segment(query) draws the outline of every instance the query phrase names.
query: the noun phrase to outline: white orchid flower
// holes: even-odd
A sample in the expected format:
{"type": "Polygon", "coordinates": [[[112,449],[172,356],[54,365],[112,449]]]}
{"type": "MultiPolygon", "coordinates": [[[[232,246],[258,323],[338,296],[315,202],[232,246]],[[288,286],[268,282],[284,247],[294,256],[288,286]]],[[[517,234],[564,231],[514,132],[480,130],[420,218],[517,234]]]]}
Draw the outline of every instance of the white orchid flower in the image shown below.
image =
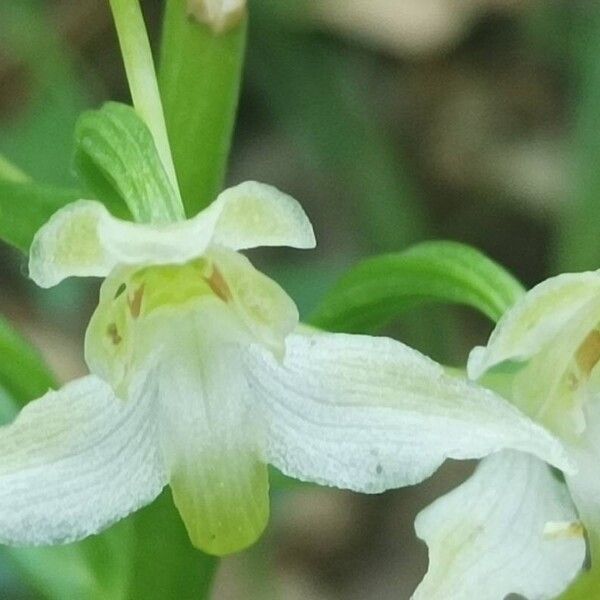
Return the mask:
{"type": "MultiPolygon", "coordinates": [[[[416,522],[417,533],[429,545],[430,561],[429,571],[415,594],[414,599],[464,599],[501,600],[511,593],[517,593],[531,600],[553,598],[562,592],[582,568],[585,555],[584,527],[589,543],[594,570],[600,557],[600,490],[598,466],[600,462],[600,272],[561,275],[545,281],[531,290],[500,319],[486,347],[475,348],[469,357],[468,371],[472,380],[488,376],[513,404],[562,440],[576,467],[576,473],[566,473],[564,482],[537,458],[520,453],[504,452],[485,459],[467,482],[434,503],[419,515],[416,522]]],[[[589,592],[577,597],[592,598],[589,592]]]]}
{"type": "Polygon", "coordinates": [[[31,247],[30,274],[40,286],[52,286],[68,276],[106,277],[86,335],[86,359],[92,374],[30,403],[12,424],[0,429],[0,542],[15,544],[47,544],[73,541],[97,532],[153,500],[168,483],[194,545],[216,555],[240,550],[257,539],[268,519],[268,462],[294,478],[370,493],[419,482],[431,474],[446,458],[478,458],[507,447],[529,453],[564,470],[571,464],[558,440],[494,393],[472,383],[446,375],[440,365],[392,339],[318,332],[299,325],[296,305],[276,283],[254,269],[239,250],[259,246],[286,245],[304,249],[315,245],[313,230],[298,202],[269,186],[249,182],[224,191],[212,205],[192,219],[168,223],[174,216],[155,213],[151,225],[117,220],[98,202],[81,200],[58,211],[37,234],[31,247]]]}

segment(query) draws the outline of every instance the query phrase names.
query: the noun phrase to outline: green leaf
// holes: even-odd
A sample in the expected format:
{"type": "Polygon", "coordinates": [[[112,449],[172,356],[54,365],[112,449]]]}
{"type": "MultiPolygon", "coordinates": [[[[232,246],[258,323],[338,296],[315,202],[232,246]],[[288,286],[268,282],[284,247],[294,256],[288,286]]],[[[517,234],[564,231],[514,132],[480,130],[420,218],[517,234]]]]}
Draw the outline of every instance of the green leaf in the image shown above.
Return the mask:
{"type": "Polygon", "coordinates": [[[180,187],[187,214],[192,216],[208,205],[222,189],[237,108],[246,38],[246,18],[232,30],[222,34],[214,34],[208,26],[199,23],[188,15],[187,0],[167,0],[162,39],[159,79],[171,148],[180,187]]]}
{"type": "Polygon", "coordinates": [[[136,222],[168,222],[184,218],[183,209],[176,193],[170,183],[155,146],[151,132],[132,107],[110,101],[99,110],[84,112],[77,123],[75,137],[75,164],[81,179],[95,198],[103,201],[112,212],[126,204],[136,222]]]}
{"type": "Polygon", "coordinates": [[[0,319],[0,384],[4,389],[18,405],[22,406],[28,401],[44,394],[51,388],[56,388],[56,382],[50,371],[46,366],[37,350],[10,326],[4,319],[0,319]]]}
{"type": "Polygon", "coordinates": [[[0,238],[27,254],[33,237],[39,228],[59,209],[69,203],[81,197],[81,193],[77,191],[52,187],[28,182],[22,183],[0,179],[0,238]]]}
{"type": "Polygon", "coordinates": [[[377,256],[363,261],[344,275],[324,300],[310,321],[316,326],[333,331],[358,331],[373,330],[391,320],[406,310],[425,303],[436,302],[467,305],[478,310],[495,322],[524,292],[523,287],[502,267],[475,249],[455,242],[442,241],[421,243],[403,252],[377,256]]]}

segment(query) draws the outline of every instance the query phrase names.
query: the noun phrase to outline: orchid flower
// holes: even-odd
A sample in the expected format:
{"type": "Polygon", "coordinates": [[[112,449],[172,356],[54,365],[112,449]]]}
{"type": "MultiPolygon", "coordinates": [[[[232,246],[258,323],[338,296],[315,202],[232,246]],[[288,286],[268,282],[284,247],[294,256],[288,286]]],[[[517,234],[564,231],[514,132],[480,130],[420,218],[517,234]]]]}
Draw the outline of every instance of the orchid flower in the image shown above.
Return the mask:
{"type": "Polygon", "coordinates": [[[562,275],[547,280],[531,290],[500,319],[486,346],[475,348],[469,357],[468,373],[473,380],[481,379],[503,393],[515,406],[560,439],[576,467],[575,471],[560,479],[538,458],[518,452],[506,451],[484,459],[469,480],[428,507],[417,517],[416,531],[429,545],[430,561],[429,571],[415,594],[414,599],[467,599],[500,600],[510,593],[518,593],[530,599],[553,598],[562,592],[582,568],[586,550],[584,530],[587,534],[593,569],[600,558],[600,491],[598,472],[600,460],[600,331],[600,276],[597,271],[562,275]]]}
{"type": "Polygon", "coordinates": [[[14,544],[48,544],[70,542],[98,532],[153,500],[168,483],[193,545],[218,556],[243,549],[257,539],[268,521],[268,464],[297,479],[369,493],[416,483],[429,476],[447,458],[479,458],[506,448],[526,452],[568,471],[571,461],[555,437],[492,391],[445,373],[442,367],[409,347],[391,339],[320,332],[301,325],[295,304],[276,283],[256,270],[239,251],[260,246],[314,247],[313,227],[297,201],[268,185],[250,181],[226,190],[207,208],[187,221],[147,131],[136,121],[132,110],[114,105],[79,126],[82,149],[99,148],[97,159],[107,180],[118,185],[136,222],[117,219],[99,201],[79,200],[57,211],[35,236],[30,251],[30,276],[42,287],[50,287],[71,276],[105,277],[85,338],[85,355],[91,374],[31,402],[12,423],[0,429],[0,542],[14,544]],[[126,123],[135,134],[123,136],[126,123]]]}

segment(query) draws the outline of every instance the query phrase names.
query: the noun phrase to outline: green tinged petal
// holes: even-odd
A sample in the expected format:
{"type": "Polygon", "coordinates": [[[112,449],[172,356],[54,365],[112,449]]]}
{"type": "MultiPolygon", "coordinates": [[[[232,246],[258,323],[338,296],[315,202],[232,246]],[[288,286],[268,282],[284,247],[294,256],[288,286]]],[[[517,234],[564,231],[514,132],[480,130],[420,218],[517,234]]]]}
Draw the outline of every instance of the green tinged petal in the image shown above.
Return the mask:
{"type": "Polygon", "coordinates": [[[504,391],[513,403],[527,414],[566,439],[574,440],[586,428],[582,408],[594,389],[598,373],[596,366],[600,358],[600,334],[597,328],[600,321],[600,277],[598,273],[588,272],[575,274],[565,274],[548,280],[533,288],[526,296],[504,315],[493,332],[486,348],[475,348],[469,357],[468,371],[471,378],[479,378],[488,372],[492,374],[510,370],[504,391]]]}
{"type": "Polygon", "coordinates": [[[103,283],[99,306],[91,320],[86,337],[86,358],[91,370],[110,382],[121,397],[128,401],[135,390],[130,383],[145,379],[144,393],[154,396],[160,411],[161,442],[174,499],[193,543],[208,553],[220,555],[238,551],[253,543],[263,531],[268,519],[268,473],[264,458],[264,436],[242,367],[242,348],[256,341],[281,353],[285,338],[298,323],[296,306],[280,287],[253,268],[247,259],[230,250],[213,248],[203,258],[185,264],[119,269],[103,283]]]}
{"type": "Polygon", "coordinates": [[[214,249],[208,255],[215,264],[211,281],[218,293],[219,278],[225,284],[225,288],[221,287],[221,293],[229,294],[232,308],[253,337],[261,342],[278,355],[283,355],[285,337],[294,330],[299,320],[298,310],[293,301],[277,283],[254,268],[248,259],[239,253],[223,249],[214,249]]]}
{"type": "Polygon", "coordinates": [[[129,268],[118,269],[109,276],[102,285],[99,304],[90,322],[86,336],[86,358],[92,371],[109,381],[123,396],[131,377],[145,359],[149,348],[138,342],[149,318],[169,318],[192,308],[207,299],[213,300],[229,312],[237,327],[251,340],[260,342],[279,354],[283,353],[284,339],[298,323],[298,312],[294,303],[276,283],[255,269],[247,259],[235,252],[223,248],[209,251],[203,258],[181,265],[152,266],[139,269],[129,268]]]}
{"type": "Polygon", "coordinates": [[[600,320],[600,303],[594,298],[569,320],[565,323],[564,327],[548,345],[529,360],[526,365],[514,375],[512,390],[513,401],[525,412],[544,424],[553,431],[566,439],[574,439],[582,433],[585,428],[584,405],[594,392],[594,381],[598,374],[596,366],[600,357],[600,333],[596,328],[600,320]]]}
{"type": "Polygon", "coordinates": [[[189,310],[183,310],[166,318],[159,312],[155,313],[153,322],[145,328],[145,337],[139,343],[153,350],[150,355],[147,383],[148,390],[156,395],[160,410],[162,446],[175,502],[185,523],[192,542],[205,552],[221,555],[239,551],[256,541],[267,524],[269,510],[267,469],[263,459],[263,433],[251,400],[247,383],[240,368],[240,345],[247,345],[249,339],[227,306],[215,298],[210,298],[189,310]]]}
{"type": "Polygon", "coordinates": [[[106,276],[117,266],[180,265],[204,255],[211,246],[220,245],[234,250],[262,245],[288,245],[302,247],[314,246],[314,235],[309,220],[296,201],[271,187],[254,182],[246,182],[223,192],[211,206],[191,219],[172,223],[134,223],[116,218],[99,202],[87,200],[74,202],[55,213],[34,237],[30,253],[30,273],[35,282],[42,287],[50,287],[70,276],[106,276]],[[250,219],[245,213],[246,208],[252,213],[250,219]]]}
{"type": "Polygon", "coordinates": [[[295,199],[272,186],[254,181],[247,181],[223,191],[217,198],[210,209],[220,212],[215,234],[214,243],[236,250],[265,246],[287,246],[304,249],[315,248],[316,242],[312,226],[302,207],[295,199]]]}
{"type": "Polygon", "coordinates": [[[469,358],[468,368],[469,376],[473,379],[477,379],[494,366],[506,361],[525,361],[543,348],[564,326],[566,322],[570,319],[590,301],[600,295],[600,274],[596,272],[584,272],[582,273],[563,274],[546,280],[533,288],[518,302],[504,314],[493,331],[486,348],[476,348],[469,358]]]}
{"type": "Polygon", "coordinates": [[[50,219],[34,236],[29,253],[29,275],[40,287],[52,287],[71,275],[84,276],[106,276],[114,266],[114,258],[111,254],[109,246],[101,232],[103,222],[111,223],[113,219],[103,205],[98,202],[80,200],[71,203],[55,213],[50,219]]]}
{"type": "MultiPolygon", "coordinates": [[[[170,483],[175,503],[185,524],[192,544],[206,553],[221,556],[241,551],[256,542],[265,529],[269,517],[268,476],[267,466],[241,449],[224,450],[221,444],[215,444],[214,452],[198,452],[194,445],[190,453],[178,452],[173,464],[170,483]]],[[[216,435],[223,434],[221,429],[216,435]]]]}
{"type": "Polygon", "coordinates": [[[171,184],[158,154],[151,132],[132,107],[110,101],[100,109],[84,113],[78,121],[75,134],[75,164],[81,178],[95,197],[99,199],[125,202],[136,222],[153,223],[165,223],[184,219],[185,215],[181,201],[171,184]]]}

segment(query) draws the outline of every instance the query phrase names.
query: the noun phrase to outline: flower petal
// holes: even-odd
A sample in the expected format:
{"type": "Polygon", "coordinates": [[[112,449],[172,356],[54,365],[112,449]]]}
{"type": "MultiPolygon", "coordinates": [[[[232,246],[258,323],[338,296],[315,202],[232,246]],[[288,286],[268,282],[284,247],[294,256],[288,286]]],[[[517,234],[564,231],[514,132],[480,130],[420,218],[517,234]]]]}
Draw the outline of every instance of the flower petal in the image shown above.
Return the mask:
{"type": "Polygon", "coordinates": [[[211,240],[218,214],[204,211],[191,220],[165,224],[140,224],[114,218],[100,202],[85,200],[79,200],[56,212],[47,223],[38,231],[31,245],[29,266],[30,276],[40,287],[50,287],[71,276],[107,276],[117,265],[176,264],[183,263],[204,253],[211,240]]]}
{"type": "Polygon", "coordinates": [[[483,374],[494,366],[508,360],[525,361],[536,353],[561,330],[565,322],[572,318],[590,301],[597,297],[600,292],[600,274],[596,272],[583,272],[581,273],[563,274],[549,279],[534,287],[512,308],[501,318],[493,332],[486,347],[475,348],[470,355],[468,363],[468,374],[471,379],[479,379],[483,374]]]}
{"type": "Polygon", "coordinates": [[[264,246],[287,246],[306,249],[315,247],[316,243],[312,226],[302,207],[295,199],[272,186],[253,181],[248,181],[223,191],[211,207],[222,211],[215,230],[214,242],[235,250],[264,246]]]}
{"type": "Polygon", "coordinates": [[[585,556],[585,540],[565,484],[559,481],[545,464],[532,456],[512,451],[505,451],[484,459],[473,476],[456,489],[436,501],[418,515],[415,525],[417,534],[429,546],[430,566],[427,574],[413,596],[413,600],[472,600],[499,600],[512,593],[522,595],[531,600],[553,598],[566,588],[582,566],[585,556]]]}
{"type": "Polygon", "coordinates": [[[182,319],[171,318],[163,330],[155,332],[163,344],[163,350],[149,376],[160,403],[162,443],[174,498],[194,545],[208,553],[222,555],[241,550],[256,541],[267,524],[269,509],[267,468],[262,457],[262,433],[250,402],[248,386],[239,367],[240,353],[235,342],[235,327],[227,309],[206,303],[200,310],[188,312],[182,319]]]}
{"type": "Polygon", "coordinates": [[[585,428],[585,418],[583,408],[588,400],[594,393],[594,381],[599,373],[596,367],[600,359],[600,334],[597,328],[600,318],[600,303],[595,296],[564,322],[563,327],[542,349],[511,374],[512,389],[506,396],[522,411],[563,439],[572,441],[576,439],[585,428]]]}
{"type": "Polygon", "coordinates": [[[212,249],[208,256],[214,263],[213,277],[217,273],[218,279],[222,279],[226,289],[222,290],[230,303],[232,308],[254,337],[280,355],[283,354],[285,338],[298,326],[299,316],[295,303],[277,283],[256,269],[245,256],[237,252],[225,249],[212,249]]]}
{"type": "MultiPolygon", "coordinates": [[[[600,462],[600,399],[597,395],[584,406],[586,428],[577,443],[569,447],[577,465],[577,472],[566,476],[566,481],[575,504],[588,532],[589,539],[594,541],[594,549],[596,553],[600,552],[600,479],[598,475],[598,466],[600,462]]],[[[593,555],[593,560],[600,560],[600,556],[593,555]]]]}
{"type": "Polygon", "coordinates": [[[13,423],[0,429],[0,543],[35,545],[70,542],[98,532],[153,500],[166,483],[152,408],[147,402],[124,402],[116,398],[107,384],[92,375],[66,385],[56,393],[52,391],[26,406],[13,423]]]}
{"type": "MultiPolygon", "coordinates": [[[[234,329],[243,330],[249,339],[266,345],[277,355],[283,355],[285,337],[294,329],[298,322],[298,312],[294,303],[281,287],[254,268],[245,256],[225,248],[211,248],[203,258],[181,265],[154,266],[146,269],[117,268],[106,278],[101,287],[99,304],[91,319],[86,333],[85,354],[89,369],[110,383],[120,396],[125,397],[127,382],[156,343],[141,344],[137,338],[147,319],[161,313],[168,320],[173,313],[185,312],[209,299],[230,311],[229,320],[236,321],[234,329]]],[[[205,336],[205,331],[199,331],[198,336],[205,336]]]]}
{"type": "Polygon", "coordinates": [[[236,249],[260,246],[286,245],[302,248],[314,247],[315,243],[311,225],[299,204],[290,197],[269,186],[253,182],[246,182],[223,192],[213,204],[192,219],[173,223],[159,224],[134,223],[114,218],[100,202],[83,200],[72,203],[56,212],[38,232],[31,245],[29,267],[31,278],[42,287],[50,287],[71,276],[106,276],[118,265],[149,265],[182,264],[203,254],[212,243],[236,249]]]}
{"type": "Polygon", "coordinates": [[[487,347],[474,349],[468,360],[468,373],[471,378],[478,378],[495,366],[509,360],[514,361],[509,370],[503,369],[490,374],[503,376],[490,383],[502,385],[504,396],[527,415],[564,439],[573,440],[585,427],[582,407],[590,392],[590,380],[600,357],[600,334],[597,327],[600,322],[600,274],[596,272],[563,275],[547,280],[526,294],[524,298],[505,314],[492,334],[487,347]]]}
{"type": "Polygon", "coordinates": [[[288,337],[283,365],[266,351],[254,345],[246,359],[248,377],[254,390],[256,407],[261,410],[269,429],[267,459],[290,477],[371,493],[419,482],[430,475],[447,458],[463,459],[480,457],[507,447],[530,452],[562,468],[570,468],[569,460],[558,441],[494,393],[461,379],[446,375],[441,367],[416,351],[392,339],[338,334],[294,335],[288,337]]]}

